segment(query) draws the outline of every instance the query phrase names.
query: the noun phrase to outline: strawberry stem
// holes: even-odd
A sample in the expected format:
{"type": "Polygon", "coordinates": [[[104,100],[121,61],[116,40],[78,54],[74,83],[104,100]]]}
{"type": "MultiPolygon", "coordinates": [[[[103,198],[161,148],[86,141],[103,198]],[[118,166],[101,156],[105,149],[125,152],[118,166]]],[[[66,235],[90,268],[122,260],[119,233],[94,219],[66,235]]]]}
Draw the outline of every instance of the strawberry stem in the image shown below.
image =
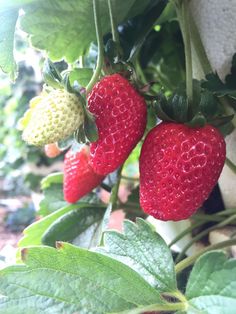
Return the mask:
{"type": "Polygon", "coordinates": [[[108,4],[110,19],[111,26],[112,36],[113,41],[119,45],[119,35],[117,31],[117,24],[115,20],[115,18],[113,12],[112,4],[111,0],[108,0],[108,4]]]}
{"type": "Polygon", "coordinates": [[[102,31],[100,22],[99,9],[99,1],[95,0],[93,0],[93,5],[94,19],[96,34],[97,41],[98,47],[98,52],[97,63],[96,68],[90,81],[86,88],[86,92],[89,93],[99,78],[102,69],[104,57],[103,40],[102,31]]]}
{"type": "Polygon", "coordinates": [[[232,222],[232,221],[236,219],[236,214],[232,216],[227,218],[221,222],[215,225],[204,230],[198,234],[194,237],[192,239],[183,249],[179,255],[178,255],[176,259],[176,263],[177,263],[182,259],[186,252],[194,243],[198,241],[210,232],[217,229],[221,228],[227,225],[232,222]]]}
{"type": "Polygon", "coordinates": [[[117,174],[117,181],[115,185],[113,186],[110,197],[110,203],[112,207],[112,210],[116,209],[118,197],[118,193],[121,179],[121,174],[123,166],[122,166],[118,169],[117,174]]]}
{"type": "Polygon", "coordinates": [[[180,240],[186,235],[196,228],[203,224],[202,220],[201,222],[196,222],[198,223],[193,224],[189,227],[184,230],[169,243],[168,247],[171,247],[172,246],[180,240]]]}
{"type": "Polygon", "coordinates": [[[191,232],[196,228],[202,225],[207,222],[221,222],[224,218],[223,216],[231,214],[234,214],[236,211],[236,209],[228,209],[218,213],[209,215],[205,214],[196,214],[193,216],[192,217],[193,220],[196,220],[196,222],[189,227],[184,230],[170,242],[168,246],[170,247],[176,243],[181,239],[187,234],[191,232]]]}
{"type": "Polygon", "coordinates": [[[228,167],[234,172],[235,175],[236,173],[236,166],[227,156],[225,162],[228,167]]]}
{"type": "Polygon", "coordinates": [[[195,262],[200,256],[209,251],[220,249],[236,245],[236,239],[233,239],[225,241],[215,244],[211,245],[203,249],[197,253],[191,256],[186,258],[177,264],[176,263],[175,270],[177,274],[179,273],[188,267],[195,263],[195,262]]]}
{"type": "Polygon", "coordinates": [[[204,75],[208,74],[212,72],[212,68],[209,61],[205,50],[201,40],[200,35],[197,28],[193,18],[191,15],[190,9],[189,11],[188,9],[189,15],[189,25],[191,33],[191,42],[194,48],[198,59],[202,69],[204,75]]]}
{"type": "Polygon", "coordinates": [[[175,3],[176,11],[180,26],[184,43],[185,56],[186,72],[186,92],[189,103],[191,104],[193,100],[193,90],[192,69],[192,55],[191,51],[190,30],[189,24],[188,5],[188,0],[182,0],[178,1],[175,1],[175,3]]]}

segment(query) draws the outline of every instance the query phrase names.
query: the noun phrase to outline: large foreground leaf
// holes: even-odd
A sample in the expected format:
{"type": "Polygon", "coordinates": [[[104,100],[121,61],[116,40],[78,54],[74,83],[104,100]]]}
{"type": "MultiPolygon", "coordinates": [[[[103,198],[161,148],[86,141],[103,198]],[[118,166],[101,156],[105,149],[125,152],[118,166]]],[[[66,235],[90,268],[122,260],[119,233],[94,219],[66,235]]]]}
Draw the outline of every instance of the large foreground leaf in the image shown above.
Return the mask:
{"type": "Polygon", "coordinates": [[[142,219],[138,218],[136,224],[135,224],[130,221],[124,221],[124,234],[113,231],[104,232],[104,248],[99,249],[99,251],[119,260],[132,268],[136,271],[151,285],[159,290],[159,291],[164,292],[172,291],[176,290],[176,280],[173,261],[171,253],[167,245],[158,233],[156,233],[150,225],[142,219]]]}
{"type": "Polygon", "coordinates": [[[227,260],[225,253],[218,251],[213,252],[210,252],[200,257],[194,266],[189,278],[186,290],[186,297],[188,298],[190,306],[188,313],[197,313],[220,314],[234,314],[236,307],[236,259],[227,260]],[[202,312],[198,312],[199,309],[202,312]]]}
{"type": "Polygon", "coordinates": [[[147,282],[131,269],[125,265],[104,255],[77,248],[68,244],[60,243],[60,250],[48,247],[36,247],[23,250],[23,258],[25,265],[10,267],[5,269],[0,272],[0,293],[3,297],[0,300],[0,313],[9,314],[15,313],[20,314],[33,314],[51,313],[56,314],[65,313],[69,314],[76,313],[97,313],[109,313],[121,311],[137,307],[138,306],[161,302],[160,296],[157,291],[150,286],[147,282]]]}

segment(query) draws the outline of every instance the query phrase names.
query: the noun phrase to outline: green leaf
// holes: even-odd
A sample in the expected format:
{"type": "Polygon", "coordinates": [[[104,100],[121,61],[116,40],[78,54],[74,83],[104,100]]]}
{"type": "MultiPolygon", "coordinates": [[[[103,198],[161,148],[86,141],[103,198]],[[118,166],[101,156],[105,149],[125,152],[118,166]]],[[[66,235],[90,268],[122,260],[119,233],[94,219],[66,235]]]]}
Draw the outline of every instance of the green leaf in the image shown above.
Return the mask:
{"type": "Polygon", "coordinates": [[[78,128],[80,129],[77,129],[75,133],[75,137],[76,143],[81,144],[85,143],[87,142],[84,130],[84,125],[82,125],[78,128]]]}
{"type": "Polygon", "coordinates": [[[186,96],[180,95],[175,94],[168,102],[170,101],[173,112],[173,118],[179,122],[185,122],[187,119],[188,121],[188,102],[186,96]]]}
{"type": "Polygon", "coordinates": [[[234,128],[235,128],[232,122],[230,122],[226,124],[221,125],[223,126],[218,127],[221,133],[224,137],[228,135],[233,132],[234,128]]]}
{"type": "Polygon", "coordinates": [[[110,217],[111,211],[111,204],[109,204],[106,209],[103,206],[103,216],[101,220],[96,223],[86,230],[84,234],[78,236],[73,242],[73,244],[75,244],[81,247],[92,248],[99,246],[103,241],[103,234],[106,229],[107,229],[110,217]]]}
{"type": "Polygon", "coordinates": [[[49,188],[52,184],[62,184],[63,182],[63,173],[61,172],[58,172],[50,174],[46,177],[42,179],[44,180],[41,181],[41,189],[45,189],[49,188]]]}
{"type": "Polygon", "coordinates": [[[188,101],[186,95],[179,94],[175,93],[171,97],[167,99],[163,93],[159,93],[157,96],[157,102],[155,103],[155,107],[156,113],[159,118],[164,121],[176,121],[182,123],[188,121],[189,117],[188,118],[189,108],[188,101]]]}
{"type": "Polygon", "coordinates": [[[224,313],[231,314],[235,313],[236,303],[236,259],[227,260],[225,253],[218,251],[213,251],[208,253],[207,253],[200,257],[195,264],[188,280],[186,291],[186,296],[189,301],[190,307],[188,313],[194,313],[198,310],[204,311],[203,313],[213,314],[220,313],[224,313]]]}
{"type": "Polygon", "coordinates": [[[65,150],[69,148],[70,146],[74,144],[74,134],[69,137],[63,140],[59,141],[58,142],[57,144],[59,149],[61,150],[65,150]]]}
{"type": "Polygon", "coordinates": [[[87,111],[85,115],[84,122],[84,132],[86,137],[89,141],[90,142],[95,142],[98,138],[98,130],[95,121],[95,119],[93,115],[87,111]]]}
{"type": "Polygon", "coordinates": [[[44,63],[43,72],[43,78],[46,84],[55,88],[63,88],[62,83],[61,85],[62,79],[62,78],[54,63],[52,62],[48,59],[46,59],[44,63]]]}
{"type": "MultiPolygon", "coordinates": [[[[166,22],[160,25],[159,31],[153,30],[147,37],[144,44],[141,49],[139,58],[141,66],[144,71],[146,79],[149,81],[154,81],[158,80],[161,86],[165,88],[168,91],[176,91],[180,84],[184,84],[185,80],[184,51],[183,43],[181,39],[181,35],[178,20],[170,22],[166,22]]],[[[156,88],[156,92],[159,92],[158,88],[156,88]]]]}
{"type": "Polygon", "coordinates": [[[47,215],[64,206],[68,204],[64,199],[62,187],[62,185],[61,183],[57,184],[58,183],[51,183],[49,187],[43,190],[44,198],[41,200],[40,205],[39,215],[43,215],[43,216],[47,215]]]}
{"type": "Polygon", "coordinates": [[[46,245],[52,246],[56,246],[56,241],[65,241],[70,242],[76,239],[76,245],[83,247],[89,248],[91,244],[93,237],[94,233],[98,227],[98,226],[101,221],[104,214],[104,207],[94,206],[90,205],[90,206],[81,207],[75,210],[66,213],[53,222],[50,226],[45,232],[42,237],[42,243],[46,245]],[[88,228],[92,228],[89,230],[93,232],[89,232],[88,228]]]}
{"type": "Polygon", "coordinates": [[[80,86],[85,87],[86,87],[90,80],[92,76],[93,72],[94,71],[90,68],[75,68],[77,69],[73,69],[69,74],[69,79],[72,86],[73,86],[76,81],[78,82],[80,86]]]}
{"type": "Polygon", "coordinates": [[[16,22],[18,18],[18,10],[16,9],[5,9],[1,7],[0,10],[0,23],[1,27],[0,34],[0,67],[2,71],[10,74],[11,79],[15,80],[16,72],[16,64],[14,60],[13,50],[14,46],[14,38],[15,28],[16,22]]]}
{"type": "Polygon", "coordinates": [[[51,225],[57,219],[66,213],[76,209],[83,205],[81,205],[75,204],[77,205],[68,205],[54,212],[38,221],[35,222],[25,229],[23,233],[24,233],[24,237],[19,241],[18,245],[19,247],[23,247],[33,245],[41,245],[42,243],[42,237],[45,232],[51,225]]]}
{"type": "Polygon", "coordinates": [[[231,97],[235,99],[236,97],[236,53],[235,53],[232,59],[231,73],[226,76],[225,78],[225,82],[222,82],[217,73],[211,73],[207,75],[206,76],[206,80],[202,82],[202,87],[207,89],[215,93],[216,95],[221,96],[229,95],[231,97]]]}
{"type": "Polygon", "coordinates": [[[73,93],[77,92],[75,90],[71,85],[69,78],[69,72],[65,71],[63,74],[62,81],[63,86],[65,90],[69,93],[73,93]]]}
{"type": "Polygon", "coordinates": [[[227,124],[231,121],[233,120],[234,116],[234,114],[230,114],[232,115],[220,116],[219,116],[215,118],[210,120],[210,124],[212,124],[214,126],[219,127],[227,124]]]}
{"type": "Polygon", "coordinates": [[[166,111],[166,108],[168,104],[167,100],[164,94],[163,93],[159,93],[157,96],[157,101],[154,102],[154,109],[157,116],[157,117],[163,121],[174,121],[169,115],[166,111]]]}
{"type": "Polygon", "coordinates": [[[23,250],[23,258],[25,265],[9,267],[0,272],[0,292],[3,296],[0,300],[0,312],[6,314],[15,313],[20,314],[27,313],[31,314],[48,313],[88,313],[93,314],[117,312],[130,309],[138,306],[156,303],[163,303],[158,292],[150,286],[147,282],[131,269],[123,264],[106,256],[75,247],[65,243],[60,243],[58,250],[48,247],[32,247],[23,250]]]}
{"type": "Polygon", "coordinates": [[[213,93],[207,90],[204,90],[201,95],[200,103],[199,105],[199,109],[203,114],[206,118],[208,118],[212,117],[218,112],[219,108],[219,104],[217,99],[213,94],[213,93]]]}
{"type": "MultiPolygon", "coordinates": [[[[21,17],[21,26],[24,31],[31,35],[31,41],[34,47],[47,51],[50,59],[54,61],[64,59],[70,63],[75,61],[88,50],[90,43],[96,41],[92,1],[90,0],[81,0],[79,4],[77,0],[55,0],[53,1],[36,1],[24,7],[25,15],[21,17]]],[[[117,23],[119,23],[142,12],[147,7],[151,1],[133,0],[120,1],[116,0],[112,2],[117,23]]],[[[100,8],[102,29],[104,35],[110,31],[110,24],[107,0],[100,0],[99,3],[100,8]]]]}
{"type": "Polygon", "coordinates": [[[202,82],[201,86],[204,88],[208,89],[208,90],[213,92],[222,94],[222,92],[224,96],[226,94],[229,92],[226,88],[226,91],[225,88],[224,84],[220,79],[217,73],[211,73],[206,75],[206,80],[202,82]]]}
{"type": "Polygon", "coordinates": [[[146,10],[142,11],[139,15],[121,24],[118,30],[119,32],[122,51],[125,60],[129,60],[136,55],[143,42],[146,38],[153,27],[157,19],[160,15],[167,1],[158,0],[154,0],[147,6],[146,10]],[[155,8],[152,7],[155,6],[155,8]]]}
{"type": "Polygon", "coordinates": [[[126,51],[126,57],[129,61],[133,60],[144,43],[148,35],[153,29],[153,27],[167,4],[167,0],[153,0],[149,5],[146,10],[134,18],[123,25],[122,26],[122,34],[121,32],[123,44],[126,51]]]}
{"type": "Polygon", "coordinates": [[[158,25],[162,24],[166,22],[171,21],[176,19],[176,12],[174,6],[172,2],[168,2],[168,3],[162,13],[158,19],[157,24],[158,25]]]}
{"type": "Polygon", "coordinates": [[[203,127],[206,123],[207,122],[205,117],[200,113],[200,112],[196,114],[192,119],[192,120],[184,124],[188,125],[188,126],[193,128],[198,127],[203,127]]]}
{"type": "Polygon", "coordinates": [[[202,296],[194,299],[190,301],[190,306],[187,312],[189,314],[235,314],[236,303],[236,299],[234,299],[222,296],[215,295],[213,296],[202,296]]]}
{"type": "Polygon", "coordinates": [[[149,224],[142,219],[138,218],[136,224],[135,224],[130,221],[124,221],[124,234],[113,231],[107,231],[104,235],[104,248],[98,248],[99,252],[106,254],[128,265],[136,271],[152,286],[162,292],[168,292],[176,290],[176,280],[173,261],[171,253],[168,247],[164,241],[152,228],[149,224]]]}
{"type": "Polygon", "coordinates": [[[40,205],[40,209],[38,213],[40,215],[45,216],[58,209],[63,207],[68,204],[64,199],[62,187],[63,181],[63,173],[61,172],[58,172],[50,174],[41,181],[41,188],[43,191],[44,198],[41,200],[40,205]]]}

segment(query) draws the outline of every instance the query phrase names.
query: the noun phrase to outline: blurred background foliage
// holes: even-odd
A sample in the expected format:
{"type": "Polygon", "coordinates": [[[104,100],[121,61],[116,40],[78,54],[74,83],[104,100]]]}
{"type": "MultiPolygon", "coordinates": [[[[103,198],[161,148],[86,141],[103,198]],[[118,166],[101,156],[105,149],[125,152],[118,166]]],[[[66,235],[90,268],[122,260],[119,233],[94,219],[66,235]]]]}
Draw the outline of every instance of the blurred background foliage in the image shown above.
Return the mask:
{"type": "Polygon", "coordinates": [[[2,181],[2,190],[8,195],[12,196],[22,194],[29,194],[31,189],[38,190],[40,181],[43,176],[38,173],[34,173],[30,167],[31,164],[37,167],[44,166],[50,166],[53,161],[46,157],[43,151],[35,147],[27,145],[21,138],[21,133],[17,128],[18,121],[27,109],[30,99],[39,94],[42,88],[41,66],[43,58],[41,53],[37,52],[29,46],[26,36],[23,32],[18,31],[16,43],[16,57],[18,64],[18,75],[17,79],[13,84],[5,74],[1,73],[0,78],[0,121],[1,125],[0,130],[0,178],[2,181]]]}

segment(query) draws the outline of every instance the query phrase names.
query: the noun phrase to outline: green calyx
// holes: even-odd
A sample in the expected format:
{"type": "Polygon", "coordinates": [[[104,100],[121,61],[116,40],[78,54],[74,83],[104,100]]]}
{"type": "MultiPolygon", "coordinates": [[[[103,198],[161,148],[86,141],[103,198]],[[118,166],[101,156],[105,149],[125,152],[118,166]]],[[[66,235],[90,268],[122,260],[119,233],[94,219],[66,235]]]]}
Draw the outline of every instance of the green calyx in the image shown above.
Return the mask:
{"type": "Polygon", "coordinates": [[[43,70],[43,77],[45,82],[49,87],[49,88],[65,90],[69,93],[76,94],[78,94],[78,88],[71,86],[69,77],[70,73],[71,72],[67,70],[61,73],[60,73],[55,65],[50,59],[46,59],[44,63],[43,70]]]}
{"type": "Polygon", "coordinates": [[[217,127],[219,127],[230,122],[234,116],[233,114],[225,115],[221,104],[216,96],[210,91],[201,87],[201,82],[194,80],[193,83],[193,99],[191,103],[188,99],[185,92],[182,90],[178,91],[168,98],[161,92],[156,96],[153,103],[155,111],[157,117],[163,121],[181,123],[183,123],[191,127],[202,127],[206,124],[211,124],[217,127]]]}

